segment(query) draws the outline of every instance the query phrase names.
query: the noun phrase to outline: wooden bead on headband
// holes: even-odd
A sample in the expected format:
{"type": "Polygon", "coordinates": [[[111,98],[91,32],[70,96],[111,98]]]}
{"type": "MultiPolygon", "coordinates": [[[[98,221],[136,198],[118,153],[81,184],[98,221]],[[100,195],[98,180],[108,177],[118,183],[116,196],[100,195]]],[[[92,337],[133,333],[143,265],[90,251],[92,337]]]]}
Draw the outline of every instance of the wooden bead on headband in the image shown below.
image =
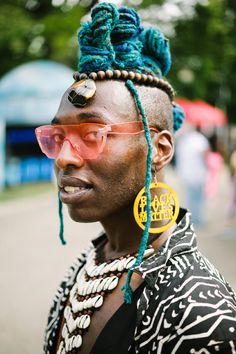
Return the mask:
{"type": "Polygon", "coordinates": [[[170,84],[165,80],[153,75],[133,72],[134,71],[120,70],[108,70],[104,71],[92,72],[88,74],[76,72],[72,75],[76,82],[84,79],[101,80],[117,79],[120,80],[130,80],[139,84],[143,84],[149,86],[156,87],[166,92],[172,102],[174,99],[174,94],[175,96],[174,90],[170,84]]]}

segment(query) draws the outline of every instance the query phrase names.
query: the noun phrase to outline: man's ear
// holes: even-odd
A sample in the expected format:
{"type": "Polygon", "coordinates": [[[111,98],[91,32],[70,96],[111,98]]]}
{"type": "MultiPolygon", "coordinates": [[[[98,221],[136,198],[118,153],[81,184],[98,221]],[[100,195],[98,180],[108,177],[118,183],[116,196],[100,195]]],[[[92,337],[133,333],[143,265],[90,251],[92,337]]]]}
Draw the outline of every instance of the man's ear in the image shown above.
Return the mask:
{"type": "Polygon", "coordinates": [[[152,156],[152,164],[157,166],[156,167],[156,171],[158,171],[171,161],[172,158],[174,153],[174,142],[172,134],[168,131],[167,130],[163,130],[163,131],[154,134],[152,138],[153,149],[152,156]]]}

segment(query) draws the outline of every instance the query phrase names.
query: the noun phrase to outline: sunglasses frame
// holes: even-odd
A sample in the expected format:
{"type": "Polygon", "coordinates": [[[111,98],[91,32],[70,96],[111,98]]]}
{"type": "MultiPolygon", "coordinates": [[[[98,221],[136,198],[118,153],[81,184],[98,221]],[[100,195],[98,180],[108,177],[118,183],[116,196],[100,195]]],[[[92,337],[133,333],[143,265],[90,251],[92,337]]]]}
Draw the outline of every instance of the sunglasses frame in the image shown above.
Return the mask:
{"type": "MultiPolygon", "coordinates": [[[[35,129],[36,138],[42,151],[48,158],[55,159],[57,158],[65,141],[68,141],[71,146],[76,153],[85,160],[96,159],[103,151],[108,135],[137,135],[144,132],[144,127],[142,122],[132,121],[133,122],[128,122],[113,124],[104,124],[92,122],[88,122],[72,125],[46,125],[40,126],[35,129]],[[91,157],[83,157],[80,150],[80,146],[73,142],[66,135],[61,144],[61,147],[57,155],[57,156],[50,155],[43,145],[41,139],[41,135],[45,130],[54,128],[67,129],[72,129],[82,127],[84,126],[99,126],[102,128],[98,129],[99,136],[102,138],[102,143],[99,147],[97,152],[91,157]]],[[[158,133],[161,131],[150,125],[149,129],[158,133]]]]}

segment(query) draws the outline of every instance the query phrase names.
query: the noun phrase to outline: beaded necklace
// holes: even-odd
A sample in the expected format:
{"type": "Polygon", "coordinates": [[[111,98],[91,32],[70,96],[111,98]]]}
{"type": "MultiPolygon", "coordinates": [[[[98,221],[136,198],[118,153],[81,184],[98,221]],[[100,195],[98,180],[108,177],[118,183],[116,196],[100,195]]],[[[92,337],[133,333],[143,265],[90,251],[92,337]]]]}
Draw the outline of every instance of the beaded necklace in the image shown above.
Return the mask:
{"type": "MultiPolygon", "coordinates": [[[[107,262],[99,262],[98,251],[102,249],[103,244],[98,249],[94,248],[89,252],[85,266],[80,270],[77,276],[76,281],[69,294],[69,300],[64,310],[63,317],[64,322],[63,324],[59,346],[56,354],[63,354],[67,353],[74,354],[75,350],[81,347],[83,343],[83,336],[90,326],[92,316],[95,311],[100,309],[104,302],[104,298],[117,287],[122,274],[132,268],[136,260],[137,254],[131,254],[110,260],[107,262]]],[[[154,253],[154,248],[150,246],[146,250],[144,256],[146,258],[150,256],[154,253]]]]}

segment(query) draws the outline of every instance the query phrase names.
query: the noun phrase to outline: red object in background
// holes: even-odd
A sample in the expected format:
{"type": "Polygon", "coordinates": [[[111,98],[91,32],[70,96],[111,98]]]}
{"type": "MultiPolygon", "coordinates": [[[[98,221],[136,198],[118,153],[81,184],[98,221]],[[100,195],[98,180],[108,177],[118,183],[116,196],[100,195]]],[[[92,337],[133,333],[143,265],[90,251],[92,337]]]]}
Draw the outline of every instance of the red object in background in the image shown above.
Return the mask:
{"type": "Polygon", "coordinates": [[[227,123],[227,119],[226,114],[222,110],[207,103],[201,100],[191,101],[188,100],[183,98],[180,98],[176,100],[176,102],[181,105],[185,112],[186,117],[186,121],[193,124],[194,125],[199,127],[210,126],[221,126],[226,124],[227,123]]]}

